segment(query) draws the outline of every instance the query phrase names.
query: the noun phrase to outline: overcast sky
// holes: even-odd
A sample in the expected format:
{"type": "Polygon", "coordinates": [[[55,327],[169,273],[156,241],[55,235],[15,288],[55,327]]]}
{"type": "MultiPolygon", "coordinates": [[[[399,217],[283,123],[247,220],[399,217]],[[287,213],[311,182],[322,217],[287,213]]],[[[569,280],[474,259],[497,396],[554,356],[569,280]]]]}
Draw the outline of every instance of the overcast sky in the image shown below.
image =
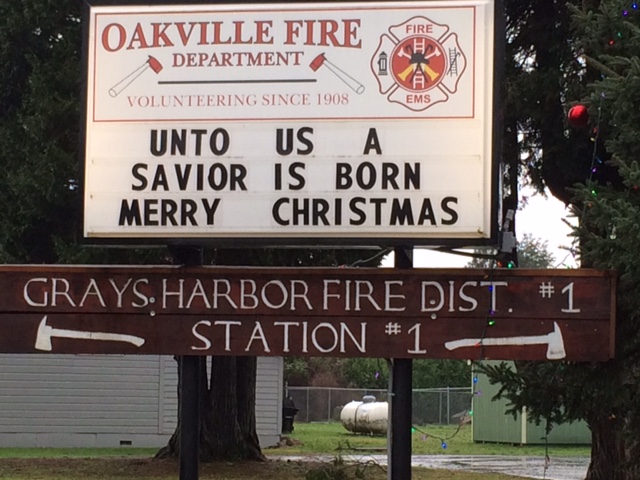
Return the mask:
{"type": "MultiPolygon", "coordinates": [[[[566,250],[561,247],[571,247],[572,237],[568,236],[572,230],[562,221],[565,219],[574,222],[564,204],[548,193],[546,198],[540,195],[533,195],[531,190],[524,188],[520,194],[520,199],[527,198],[527,206],[516,213],[516,221],[517,235],[520,240],[525,233],[531,234],[535,237],[548,241],[548,248],[556,258],[555,268],[576,267],[576,259],[566,250]]],[[[414,253],[414,267],[425,268],[429,267],[436,268],[453,268],[464,267],[470,261],[469,257],[448,254],[437,252],[423,248],[415,248],[414,253]]],[[[384,258],[383,266],[393,267],[393,255],[384,258]]]]}

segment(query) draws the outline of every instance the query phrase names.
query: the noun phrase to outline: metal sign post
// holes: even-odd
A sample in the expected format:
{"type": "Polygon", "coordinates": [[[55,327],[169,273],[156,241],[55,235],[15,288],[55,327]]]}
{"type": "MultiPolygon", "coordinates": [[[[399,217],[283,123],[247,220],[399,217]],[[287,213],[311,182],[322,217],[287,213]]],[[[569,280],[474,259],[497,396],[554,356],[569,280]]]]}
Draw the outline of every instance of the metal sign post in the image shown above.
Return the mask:
{"type": "MultiPolygon", "coordinates": [[[[389,463],[388,474],[388,480],[411,480],[411,438],[412,416],[412,359],[402,359],[396,358],[391,361],[391,386],[390,413],[389,417],[391,434],[388,438],[388,459],[389,463]]],[[[409,270],[413,268],[413,251],[409,248],[395,248],[395,267],[402,270],[409,270]]]]}
{"type": "MultiPolygon", "coordinates": [[[[180,428],[179,435],[179,480],[198,480],[199,474],[200,430],[201,404],[201,358],[193,355],[184,355],[178,357],[180,373],[179,380],[179,407],[178,411],[180,428]]],[[[201,247],[194,245],[170,245],[169,250],[175,263],[188,268],[202,266],[203,260],[203,251],[201,247]]]]}
{"type": "Polygon", "coordinates": [[[181,356],[180,361],[180,396],[179,409],[180,441],[179,458],[180,480],[199,480],[199,454],[200,432],[200,356],[181,356]]]}

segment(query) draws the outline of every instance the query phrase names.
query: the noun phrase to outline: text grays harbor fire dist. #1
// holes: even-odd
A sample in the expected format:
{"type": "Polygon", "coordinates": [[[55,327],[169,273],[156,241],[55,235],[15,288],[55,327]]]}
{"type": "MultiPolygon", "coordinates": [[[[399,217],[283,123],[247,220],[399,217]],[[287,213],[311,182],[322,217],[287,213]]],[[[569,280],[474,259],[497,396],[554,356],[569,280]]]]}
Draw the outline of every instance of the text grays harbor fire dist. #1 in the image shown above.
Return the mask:
{"type": "MultiPolygon", "coordinates": [[[[423,165],[417,160],[388,162],[380,159],[383,149],[375,128],[369,128],[361,153],[357,152],[357,162],[328,160],[314,155],[314,129],[310,127],[275,129],[275,152],[284,160],[274,162],[270,190],[283,193],[268,206],[271,219],[277,226],[423,226],[454,226],[459,218],[457,210],[458,200],[456,196],[415,196],[422,188],[423,165]],[[313,162],[325,162],[332,171],[333,182],[309,197],[307,167],[313,162]],[[414,191],[409,198],[387,192],[414,191]],[[320,196],[333,190],[338,194],[320,196]],[[287,158],[294,153],[294,159],[287,158]]],[[[149,138],[150,154],[159,161],[136,162],[131,169],[131,192],[154,192],[154,198],[132,196],[121,200],[118,226],[216,226],[217,214],[225,209],[224,200],[229,195],[248,195],[254,193],[250,190],[252,169],[249,161],[224,160],[233,140],[226,128],[204,129],[151,129],[149,138]],[[171,158],[195,158],[199,160],[192,162],[170,162],[171,158]],[[209,195],[216,192],[225,192],[224,196],[209,195]],[[182,192],[186,195],[178,198],[173,194],[182,192]],[[163,193],[172,194],[165,197],[157,196],[163,193]]]]}

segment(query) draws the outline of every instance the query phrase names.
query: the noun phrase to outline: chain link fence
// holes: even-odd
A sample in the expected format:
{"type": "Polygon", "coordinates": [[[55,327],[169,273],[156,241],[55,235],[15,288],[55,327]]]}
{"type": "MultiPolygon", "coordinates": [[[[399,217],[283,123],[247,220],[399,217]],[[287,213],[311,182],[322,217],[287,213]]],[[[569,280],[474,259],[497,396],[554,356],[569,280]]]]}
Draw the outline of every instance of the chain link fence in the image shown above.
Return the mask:
{"type": "MultiPolygon", "coordinates": [[[[315,387],[299,387],[289,386],[285,395],[291,398],[299,410],[295,418],[296,422],[322,422],[339,421],[342,407],[352,401],[361,401],[363,396],[371,395],[381,402],[387,401],[388,390],[384,389],[366,389],[315,387]]],[[[458,424],[461,417],[467,413],[471,407],[472,389],[464,387],[446,387],[429,389],[414,389],[412,397],[412,423],[416,425],[439,424],[458,424]]]]}

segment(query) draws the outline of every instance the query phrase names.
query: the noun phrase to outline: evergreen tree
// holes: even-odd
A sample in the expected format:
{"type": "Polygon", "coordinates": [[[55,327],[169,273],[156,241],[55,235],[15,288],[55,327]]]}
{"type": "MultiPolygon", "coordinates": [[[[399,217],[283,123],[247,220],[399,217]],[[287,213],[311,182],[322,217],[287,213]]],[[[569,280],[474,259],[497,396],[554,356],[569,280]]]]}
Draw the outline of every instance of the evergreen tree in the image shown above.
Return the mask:
{"type": "MultiPolygon", "coordinates": [[[[640,284],[640,260],[638,256],[640,205],[639,189],[640,177],[638,140],[640,131],[640,12],[635,1],[603,0],[597,10],[576,11],[576,22],[587,67],[599,73],[599,79],[591,85],[589,101],[596,152],[591,158],[593,176],[589,178],[584,188],[577,189],[574,209],[581,222],[578,232],[581,243],[580,247],[583,264],[597,268],[618,270],[619,278],[617,293],[616,334],[616,359],[607,365],[601,365],[587,381],[594,384],[595,398],[605,403],[596,420],[607,425],[615,437],[602,439],[617,446],[616,470],[620,475],[606,477],[628,480],[640,478],[640,409],[637,404],[640,375],[640,299],[636,293],[640,284]],[[607,182],[603,182],[597,172],[605,167],[611,171],[607,182]],[[597,157],[597,149],[604,146],[606,159],[597,157]],[[603,383],[599,377],[605,377],[609,380],[603,383]]],[[[606,478],[603,471],[592,478],[606,478]]]]}
{"type": "MultiPolygon", "coordinates": [[[[288,357],[284,359],[285,371],[285,382],[292,386],[330,386],[350,388],[388,389],[389,381],[389,369],[386,359],[376,358],[350,358],[288,357]],[[327,384],[326,380],[331,380],[331,385],[327,384]]],[[[417,359],[413,360],[413,389],[449,387],[466,387],[469,383],[471,370],[466,361],[458,360],[417,359]]]]}
{"type": "Polygon", "coordinates": [[[561,198],[570,203],[580,222],[577,232],[582,266],[616,269],[619,273],[616,320],[616,359],[605,363],[586,364],[518,362],[518,372],[509,372],[504,366],[486,367],[491,379],[502,383],[500,395],[508,397],[515,412],[526,405],[529,413],[552,424],[579,419],[586,420],[592,431],[592,457],[586,480],[634,480],[640,478],[639,408],[636,401],[639,391],[640,301],[637,291],[640,280],[640,259],[637,253],[640,211],[638,152],[636,144],[640,134],[640,13],[635,2],[615,0],[586,2],[571,9],[574,29],[563,43],[574,52],[573,69],[558,69],[572,82],[571,89],[567,80],[550,88],[564,97],[564,112],[568,110],[572,102],[582,99],[589,106],[591,122],[587,126],[558,125],[562,120],[558,112],[546,111],[539,132],[546,132],[548,143],[540,136],[540,178],[561,198]]]}

